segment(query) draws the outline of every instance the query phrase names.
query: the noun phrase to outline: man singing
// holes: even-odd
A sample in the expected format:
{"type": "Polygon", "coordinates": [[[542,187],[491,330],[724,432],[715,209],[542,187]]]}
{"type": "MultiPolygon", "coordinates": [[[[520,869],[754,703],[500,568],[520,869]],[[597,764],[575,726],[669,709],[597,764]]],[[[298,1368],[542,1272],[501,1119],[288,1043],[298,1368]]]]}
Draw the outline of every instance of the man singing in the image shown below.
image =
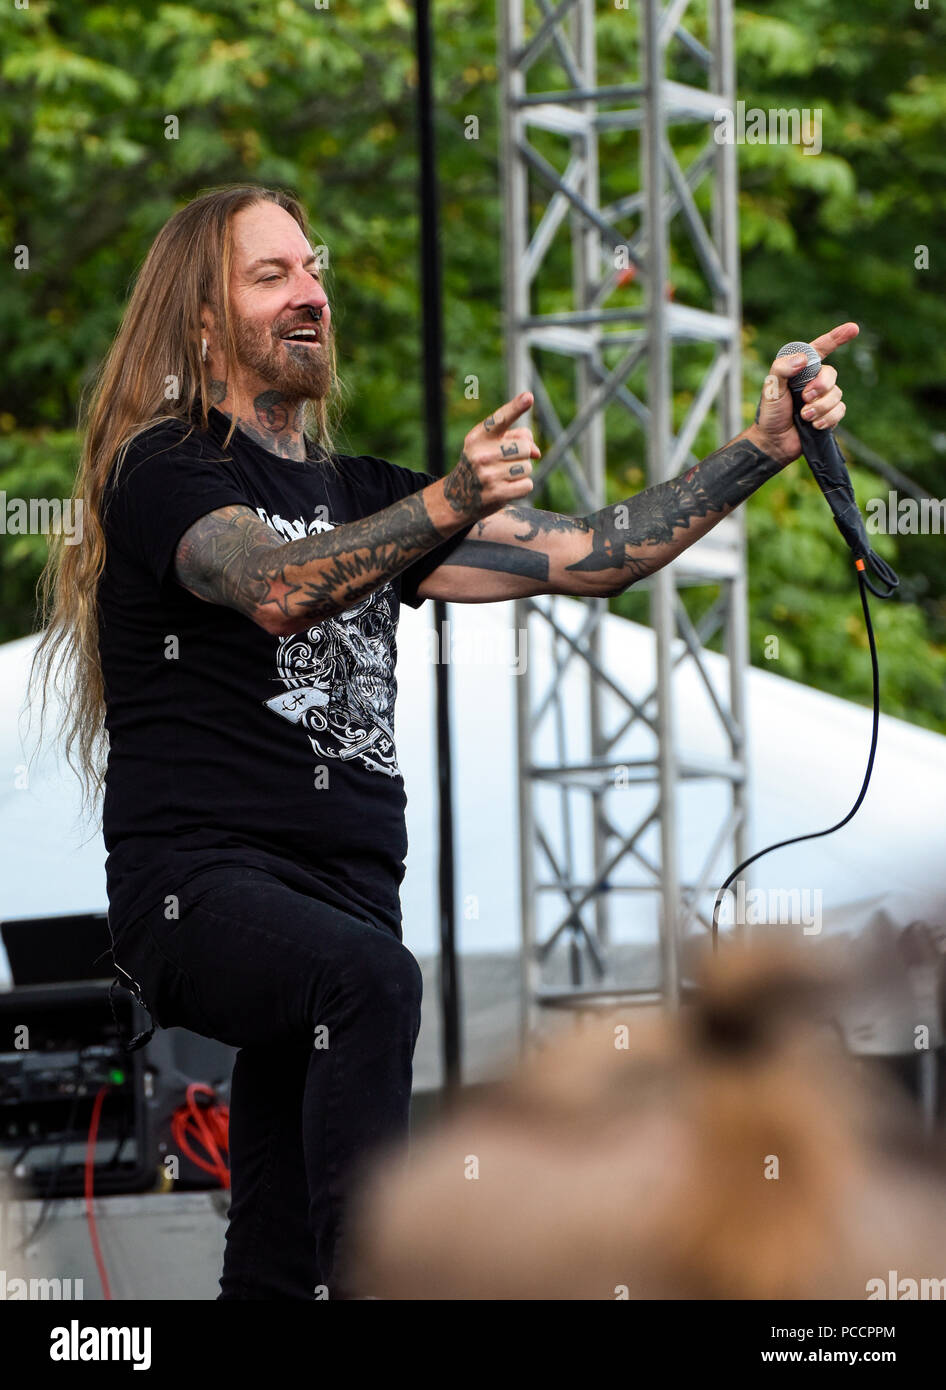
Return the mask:
{"type": "MultiPolygon", "coordinates": [[[[800,453],[786,382],[804,359],[774,361],[755,424],[685,474],[588,516],[566,517],[530,507],[532,460],[540,456],[529,429],[517,423],[533,403],[525,392],[470,430],[457,465],[443,480],[372,456],[342,456],[333,449],[329,424],[337,390],[331,310],[303,211],[292,196],[251,186],[199,196],[170,219],[152,245],[90,404],[75,496],[84,500],[82,544],[57,548],[46,572],[48,624],[37,653],[47,678],[55,660],[69,669],[65,748],[77,751],[87,792],[102,790],[110,928],[118,976],[145,1003],[158,1027],[182,1026],[237,1047],[230,1102],[231,1203],[220,1299],[344,1298],[335,1273],[345,1230],[346,1198],[362,1163],[378,1145],[406,1136],[421,996],[420,968],[402,940],[399,892],[407,849],[404,788],[394,738],[396,631],[400,603],[497,601],[547,593],[609,597],[669,562],[800,453]]],[[[825,366],[806,390],[807,412],[818,426],[834,426],[845,412],[833,367],[825,366]]],[[[813,342],[822,358],[857,334],[846,323],[813,342]]]]}

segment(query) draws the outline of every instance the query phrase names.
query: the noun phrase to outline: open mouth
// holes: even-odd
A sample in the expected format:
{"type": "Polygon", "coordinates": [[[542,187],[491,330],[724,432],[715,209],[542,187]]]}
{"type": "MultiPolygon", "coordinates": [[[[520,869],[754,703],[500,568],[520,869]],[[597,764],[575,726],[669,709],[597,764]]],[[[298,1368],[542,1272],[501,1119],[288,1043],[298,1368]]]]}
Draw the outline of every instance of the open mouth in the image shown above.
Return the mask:
{"type": "Polygon", "coordinates": [[[302,342],[312,346],[318,346],[319,342],[319,334],[318,330],[311,328],[301,328],[283,336],[283,341],[296,342],[302,342]]]}

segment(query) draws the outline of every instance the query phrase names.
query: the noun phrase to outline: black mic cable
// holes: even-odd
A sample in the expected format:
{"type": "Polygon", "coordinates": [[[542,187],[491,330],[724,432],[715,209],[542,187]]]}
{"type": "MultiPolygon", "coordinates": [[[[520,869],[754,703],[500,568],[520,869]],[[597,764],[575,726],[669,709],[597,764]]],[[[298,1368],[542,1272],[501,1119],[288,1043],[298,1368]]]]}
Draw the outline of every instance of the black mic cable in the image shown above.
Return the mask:
{"type": "Polygon", "coordinates": [[[833,513],[836,524],[853,552],[871,659],[873,695],[872,735],[866,771],[857,797],[849,812],[835,824],[824,830],[798,835],[763,848],[743,861],[733,870],[717,892],[712,919],[712,947],[714,954],[718,951],[719,913],[721,902],[729,887],[747,867],[768,853],[789,845],[832,834],[848,823],[859,809],[866,795],[872,773],[879,733],[879,669],[875,637],[870,614],[867,589],[878,597],[889,597],[900,581],[889,565],[871,549],[844,459],[832,431],[816,429],[801,417],[802,393],[805,385],[816,376],[821,366],[821,359],[810,343],[792,342],[781,348],[777,358],[805,353],[809,363],[792,377],[789,384],[793,395],[793,416],[806,459],[833,513]],[[885,590],[877,589],[867,576],[867,565],[887,586],[885,590]]]}
{"type": "Polygon", "coordinates": [[[782,346],[777,355],[778,359],[804,353],[808,360],[807,364],[788,381],[793,400],[793,418],[802,446],[804,456],[831,509],[837,526],[857,560],[861,560],[887,588],[881,590],[876,588],[864,570],[864,582],[876,597],[888,597],[899,584],[897,573],[871,549],[863,519],[859,511],[845,460],[832,430],[819,430],[801,417],[803,388],[818,375],[822,364],[819,354],[809,343],[792,342],[782,346]]]}

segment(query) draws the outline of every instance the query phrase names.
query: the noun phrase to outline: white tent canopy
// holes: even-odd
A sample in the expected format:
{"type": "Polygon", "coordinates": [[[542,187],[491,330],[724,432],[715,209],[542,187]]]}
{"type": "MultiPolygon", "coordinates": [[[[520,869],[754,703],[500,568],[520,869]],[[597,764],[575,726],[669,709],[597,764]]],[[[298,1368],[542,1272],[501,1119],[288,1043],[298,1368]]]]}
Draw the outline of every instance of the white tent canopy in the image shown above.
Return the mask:
{"type": "MultiPolygon", "coordinates": [[[[514,701],[516,670],[527,657],[533,675],[544,683],[551,668],[545,628],[537,630],[528,649],[514,629],[514,604],[451,605],[447,634],[432,631],[433,607],[402,608],[398,637],[397,745],[408,794],[409,863],[402,891],[405,943],[419,956],[437,948],[434,659],[451,662],[455,749],[458,907],[461,951],[514,950],[518,943],[519,887],[514,701]]],[[[825,924],[850,930],[880,908],[899,926],[918,918],[941,920],[946,912],[946,860],[942,848],[946,803],[946,737],[882,715],[877,757],[869,795],[852,823],[833,836],[778,851],[750,870],[751,884],[820,892],[825,924]]],[[[79,822],[79,784],[62,759],[45,746],[26,773],[38,723],[37,709],[27,730],[24,701],[35,636],[0,647],[0,754],[7,773],[0,791],[0,822],[5,862],[0,888],[0,919],[105,909],[104,847],[98,825],[79,822]]],[[[861,784],[869,747],[871,711],[755,668],[748,676],[752,821],[750,849],[833,824],[847,812],[861,784]]],[[[653,681],[653,636],[647,629],[610,615],[605,620],[605,667],[617,683],[639,698],[653,681]]],[[[694,877],[726,805],[722,783],[702,780],[689,785],[680,810],[681,872],[694,877]]],[[[678,678],[677,717],[682,751],[695,760],[726,751],[699,676],[688,662],[678,678]]],[[[651,940],[656,932],[656,894],[615,892],[613,912],[616,939],[651,940]]],[[[573,757],[579,756],[588,713],[578,670],[567,669],[561,680],[569,702],[573,757]]],[[[609,794],[612,813],[627,828],[639,819],[655,789],[632,786],[609,794]]],[[[623,758],[647,756],[643,735],[632,734],[620,750],[623,758]]],[[[714,683],[725,680],[722,659],[707,653],[706,667],[714,683]]],[[[564,600],[560,610],[575,629],[584,606],[564,600]]],[[[711,884],[713,890],[734,865],[718,863],[711,884]]],[[[543,926],[555,920],[551,896],[546,911],[543,926]]],[[[587,816],[575,815],[576,830],[585,833],[587,816]]],[[[542,754],[555,759],[550,741],[542,754]]]]}

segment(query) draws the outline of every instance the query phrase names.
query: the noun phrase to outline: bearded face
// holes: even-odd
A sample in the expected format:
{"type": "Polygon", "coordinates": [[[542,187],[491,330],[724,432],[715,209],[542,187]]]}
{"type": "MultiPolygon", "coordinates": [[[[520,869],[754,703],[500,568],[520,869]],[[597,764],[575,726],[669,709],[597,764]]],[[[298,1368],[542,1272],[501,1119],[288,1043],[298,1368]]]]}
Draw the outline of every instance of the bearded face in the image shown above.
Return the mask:
{"type": "MultiPolygon", "coordinates": [[[[284,336],[301,325],[299,310],[269,326],[245,317],[233,308],[231,315],[238,364],[270,383],[274,394],[292,401],[304,399],[322,399],[328,394],[331,383],[330,355],[333,339],[333,331],[324,314],[319,321],[311,320],[309,325],[318,333],[318,339],[292,340],[284,336]]],[[[284,428],[285,422],[265,421],[269,429],[284,428]]],[[[285,410],[284,404],[275,408],[285,410]]]]}

